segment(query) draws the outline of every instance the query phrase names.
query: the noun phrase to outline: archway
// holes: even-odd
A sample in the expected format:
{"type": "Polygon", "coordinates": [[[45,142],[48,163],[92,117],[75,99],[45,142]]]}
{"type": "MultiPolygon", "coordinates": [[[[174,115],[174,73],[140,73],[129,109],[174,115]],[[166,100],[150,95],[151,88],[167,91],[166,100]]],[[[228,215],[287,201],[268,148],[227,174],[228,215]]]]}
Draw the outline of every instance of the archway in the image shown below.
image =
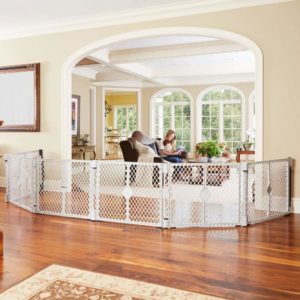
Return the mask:
{"type": "Polygon", "coordinates": [[[256,122],[256,160],[263,160],[263,55],[261,49],[251,40],[239,34],[228,31],[213,28],[193,27],[160,27],[146,30],[128,32],[101,39],[82,48],[71,54],[65,62],[62,69],[62,76],[61,80],[62,84],[61,97],[61,150],[62,158],[71,158],[71,113],[70,109],[71,97],[71,89],[72,85],[71,80],[72,69],[78,61],[85,57],[91,52],[113,43],[132,39],[157,36],[176,35],[191,35],[208,36],[230,40],[243,45],[251,51],[255,57],[255,88],[256,110],[257,115],[256,122]]]}

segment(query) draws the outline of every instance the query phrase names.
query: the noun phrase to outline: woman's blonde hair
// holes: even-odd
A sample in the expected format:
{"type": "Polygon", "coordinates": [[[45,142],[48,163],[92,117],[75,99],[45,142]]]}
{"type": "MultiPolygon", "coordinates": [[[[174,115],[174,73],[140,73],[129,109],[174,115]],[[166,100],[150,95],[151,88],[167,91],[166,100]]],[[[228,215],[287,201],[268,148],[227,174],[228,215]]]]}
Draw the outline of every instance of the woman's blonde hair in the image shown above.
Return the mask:
{"type": "Polygon", "coordinates": [[[172,142],[176,139],[176,135],[175,131],[170,129],[171,130],[168,130],[166,134],[163,142],[164,146],[167,146],[165,145],[171,142],[167,140],[168,136],[172,134],[174,134],[174,140],[173,138],[172,142]]]}
{"type": "Polygon", "coordinates": [[[174,134],[175,136],[174,140],[176,137],[176,132],[175,131],[170,129],[171,130],[168,130],[165,136],[165,140],[169,135],[174,134]]]}

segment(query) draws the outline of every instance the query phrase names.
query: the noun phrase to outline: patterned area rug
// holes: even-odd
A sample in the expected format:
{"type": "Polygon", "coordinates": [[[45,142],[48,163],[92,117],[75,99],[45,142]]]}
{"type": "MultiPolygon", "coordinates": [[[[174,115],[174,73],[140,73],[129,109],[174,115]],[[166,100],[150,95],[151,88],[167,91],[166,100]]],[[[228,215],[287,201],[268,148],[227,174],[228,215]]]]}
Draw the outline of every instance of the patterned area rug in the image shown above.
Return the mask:
{"type": "Polygon", "coordinates": [[[150,300],[158,299],[169,300],[173,299],[211,300],[222,299],[203,295],[197,294],[181,290],[166,287],[128,279],[96,273],[81,270],[57,265],[52,265],[47,268],[9,289],[0,295],[0,300],[48,300],[56,299],[71,300],[75,299],[82,300],[150,300]]]}

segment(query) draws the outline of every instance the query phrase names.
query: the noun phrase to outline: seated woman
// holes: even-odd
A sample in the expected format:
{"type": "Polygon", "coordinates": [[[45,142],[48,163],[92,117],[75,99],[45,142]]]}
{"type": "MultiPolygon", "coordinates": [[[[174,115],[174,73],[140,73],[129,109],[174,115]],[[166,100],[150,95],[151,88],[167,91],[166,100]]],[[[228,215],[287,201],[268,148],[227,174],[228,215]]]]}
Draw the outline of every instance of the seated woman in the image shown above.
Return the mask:
{"type": "Polygon", "coordinates": [[[176,136],[175,131],[171,130],[169,130],[166,134],[166,135],[163,142],[161,143],[160,148],[160,155],[166,160],[173,163],[182,163],[183,159],[187,159],[187,153],[182,146],[176,149],[176,136]]]}

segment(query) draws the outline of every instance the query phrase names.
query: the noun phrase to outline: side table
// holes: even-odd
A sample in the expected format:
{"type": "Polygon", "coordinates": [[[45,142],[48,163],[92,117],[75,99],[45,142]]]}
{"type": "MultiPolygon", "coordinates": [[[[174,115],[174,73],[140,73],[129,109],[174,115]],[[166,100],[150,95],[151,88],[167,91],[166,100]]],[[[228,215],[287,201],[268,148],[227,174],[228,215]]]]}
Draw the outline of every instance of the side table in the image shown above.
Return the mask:
{"type": "Polygon", "coordinates": [[[237,151],[236,158],[236,160],[239,164],[240,160],[240,156],[243,155],[255,155],[255,151],[254,150],[250,150],[246,151],[247,150],[240,150],[242,151],[237,151]]]}

